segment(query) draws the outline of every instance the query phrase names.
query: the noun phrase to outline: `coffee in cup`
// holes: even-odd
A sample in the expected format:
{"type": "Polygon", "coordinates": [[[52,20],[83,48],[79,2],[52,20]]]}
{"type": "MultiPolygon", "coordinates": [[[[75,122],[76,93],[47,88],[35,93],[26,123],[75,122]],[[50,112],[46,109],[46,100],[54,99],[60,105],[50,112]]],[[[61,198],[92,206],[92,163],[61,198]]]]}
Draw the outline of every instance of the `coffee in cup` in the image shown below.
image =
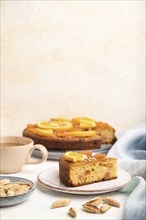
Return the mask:
{"type": "Polygon", "coordinates": [[[1,137],[0,144],[0,173],[6,174],[11,173],[15,173],[21,171],[23,166],[27,164],[38,164],[46,160],[48,156],[48,152],[46,148],[42,145],[38,144],[34,145],[34,143],[32,139],[24,137],[12,136],[4,136],[6,137],[1,137]],[[40,159],[31,158],[31,156],[33,152],[36,148],[42,152],[42,158],[40,159]]]}

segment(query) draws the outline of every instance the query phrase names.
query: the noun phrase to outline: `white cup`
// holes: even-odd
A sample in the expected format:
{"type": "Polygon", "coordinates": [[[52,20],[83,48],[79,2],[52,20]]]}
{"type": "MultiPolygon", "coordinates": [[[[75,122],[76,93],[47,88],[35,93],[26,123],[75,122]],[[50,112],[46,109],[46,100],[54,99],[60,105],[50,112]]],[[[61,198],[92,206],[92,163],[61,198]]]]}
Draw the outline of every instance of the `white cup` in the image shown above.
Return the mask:
{"type": "Polygon", "coordinates": [[[0,173],[6,174],[11,173],[15,173],[21,171],[23,166],[27,164],[37,164],[41,163],[46,160],[48,156],[48,152],[46,148],[42,145],[38,144],[34,145],[34,143],[32,139],[24,137],[10,136],[4,136],[6,137],[1,137],[0,144],[0,173]],[[37,149],[41,151],[42,153],[42,157],[41,159],[37,159],[31,158],[32,152],[33,154],[34,149],[37,149]]]}

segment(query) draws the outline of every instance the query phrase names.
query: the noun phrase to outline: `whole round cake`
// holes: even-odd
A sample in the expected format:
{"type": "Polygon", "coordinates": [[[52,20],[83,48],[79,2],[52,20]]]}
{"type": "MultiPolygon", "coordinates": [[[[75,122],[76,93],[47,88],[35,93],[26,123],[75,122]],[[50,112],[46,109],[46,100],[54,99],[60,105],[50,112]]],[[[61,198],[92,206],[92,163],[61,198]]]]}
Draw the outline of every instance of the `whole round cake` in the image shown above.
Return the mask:
{"type": "Polygon", "coordinates": [[[96,120],[86,117],[75,117],[77,118],[72,118],[71,120],[64,118],[51,118],[50,120],[46,121],[39,121],[35,124],[28,124],[26,128],[25,128],[23,132],[23,136],[31,138],[34,142],[34,144],[41,144],[45,146],[48,150],[52,151],[57,150],[61,151],[68,150],[66,151],[73,150],[89,150],[102,148],[101,147],[102,144],[112,144],[116,141],[115,130],[115,129],[108,124],[106,123],[101,122],[97,122],[96,120]]]}

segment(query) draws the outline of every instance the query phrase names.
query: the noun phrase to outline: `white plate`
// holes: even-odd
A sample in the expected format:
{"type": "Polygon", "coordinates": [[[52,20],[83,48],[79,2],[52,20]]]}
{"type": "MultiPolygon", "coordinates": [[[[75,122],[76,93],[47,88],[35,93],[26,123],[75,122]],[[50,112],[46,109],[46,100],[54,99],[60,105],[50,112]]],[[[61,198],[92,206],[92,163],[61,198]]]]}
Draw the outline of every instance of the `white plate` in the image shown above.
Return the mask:
{"type": "MultiPolygon", "coordinates": [[[[57,160],[67,151],[48,151],[48,159],[57,160]]],[[[112,145],[110,144],[102,144],[101,148],[99,149],[95,149],[91,151],[94,153],[103,153],[107,154],[112,145]]],[[[38,150],[37,149],[33,151],[33,156],[38,157],[42,157],[42,153],[38,150]]],[[[79,149],[78,152],[80,151],[79,149]]]]}
{"type": "Polygon", "coordinates": [[[46,187],[55,191],[58,191],[73,194],[99,194],[103,193],[117,190],[121,188],[127,184],[131,179],[131,178],[130,174],[123,170],[119,169],[118,172],[118,178],[113,180],[105,181],[100,182],[86,185],[77,187],[67,187],[61,183],[59,177],[59,173],[58,168],[52,167],[50,167],[50,168],[42,172],[38,175],[38,181],[46,187]]]}

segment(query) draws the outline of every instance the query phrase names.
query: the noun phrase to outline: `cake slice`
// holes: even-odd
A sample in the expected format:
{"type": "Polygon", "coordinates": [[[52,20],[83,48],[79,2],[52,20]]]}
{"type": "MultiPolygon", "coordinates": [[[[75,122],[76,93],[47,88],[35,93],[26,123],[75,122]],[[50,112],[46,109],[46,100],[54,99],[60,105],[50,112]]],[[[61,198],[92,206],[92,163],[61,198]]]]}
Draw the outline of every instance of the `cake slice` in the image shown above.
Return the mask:
{"type": "Polygon", "coordinates": [[[86,152],[84,153],[70,152],[66,152],[59,160],[59,171],[60,181],[65,185],[70,187],[74,187],[88,184],[107,180],[111,180],[117,178],[117,159],[115,158],[108,157],[107,158],[105,154],[97,154],[94,156],[86,154],[86,152]]]}

